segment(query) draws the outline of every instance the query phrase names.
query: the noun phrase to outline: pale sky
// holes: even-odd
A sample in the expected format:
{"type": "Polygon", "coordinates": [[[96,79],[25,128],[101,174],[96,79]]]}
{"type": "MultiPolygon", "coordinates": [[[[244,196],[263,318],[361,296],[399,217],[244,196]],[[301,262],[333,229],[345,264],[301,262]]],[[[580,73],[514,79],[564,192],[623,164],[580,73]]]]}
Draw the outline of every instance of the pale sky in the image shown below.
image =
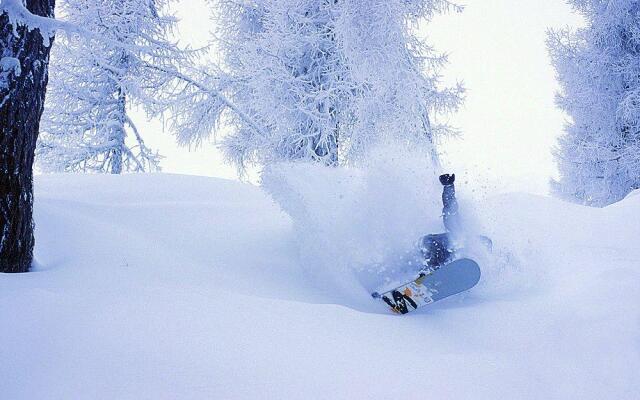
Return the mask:
{"type": "MultiPolygon", "coordinates": [[[[464,13],[439,16],[424,29],[424,34],[437,49],[449,53],[450,63],[443,73],[447,82],[463,81],[468,91],[465,104],[461,111],[451,117],[450,122],[461,130],[462,137],[446,143],[444,161],[445,167],[471,179],[482,180],[503,190],[516,190],[546,194],[548,180],[556,171],[550,150],[562,129],[565,117],[554,106],[554,95],[557,85],[545,46],[545,31],[550,27],[577,26],[581,20],[563,0],[466,0],[464,13]]],[[[159,149],[166,158],[163,162],[163,172],[204,175],[236,179],[235,170],[224,164],[214,144],[206,144],[197,150],[179,149],[169,134],[163,133],[160,123],[152,122],[142,127],[148,144],[159,149]]],[[[205,0],[180,0],[177,13],[181,21],[179,31],[180,39],[195,46],[202,45],[209,39],[211,24],[205,0]]]]}

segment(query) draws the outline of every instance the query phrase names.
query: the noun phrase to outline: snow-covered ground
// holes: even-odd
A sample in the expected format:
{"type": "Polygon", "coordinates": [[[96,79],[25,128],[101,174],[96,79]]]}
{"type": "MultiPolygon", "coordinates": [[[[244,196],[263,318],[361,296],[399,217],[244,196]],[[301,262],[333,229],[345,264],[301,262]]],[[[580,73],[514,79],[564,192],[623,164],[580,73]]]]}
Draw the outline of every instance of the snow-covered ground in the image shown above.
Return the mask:
{"type": "MultiPolygon", "coordinates": [[[[392,315],[353,284],[327,286],[327,276],[305,266],[305,251],[300,249],[300,228],[258,187],[220,179],[160,174],[117,176],[75,175],[39,176],[36,182],[37,263],[35,273],[0,276],[0,399],[346,399],[387,398],[420,399],[635,399],[640,392],[640,254],[639,193],[605,209],[592,209],[525,194],[507,194],[490,197],[474,205],[479,226],[494,239],[498,253],[483,264],[483,281],[472,291],[405,316],[392,315]],[[353,296],[344,293],[353,287],[353,296]]],[[[335,245],[342,250],[358,244],[337,236],[335,245]]],[[[391,216],[402,215],[400,208],[387,210],[391,216]]],[[[386,229],[373,221],[367,230],[386,229]]],[[[406,232],[403,227],[387,227],[391,232],[406,232]]],[[[310,260],[315,269],[327,261],[310,260]]],[[[345,228],[336,220],[333,233],[345,228]]]]}

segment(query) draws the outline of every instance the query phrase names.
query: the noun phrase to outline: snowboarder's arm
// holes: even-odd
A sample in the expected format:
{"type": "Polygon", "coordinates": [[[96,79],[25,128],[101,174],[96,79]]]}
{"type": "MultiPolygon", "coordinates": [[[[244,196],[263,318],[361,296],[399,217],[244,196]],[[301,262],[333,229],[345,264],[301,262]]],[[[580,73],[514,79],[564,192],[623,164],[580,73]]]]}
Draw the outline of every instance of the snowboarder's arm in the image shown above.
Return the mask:
{"type": "Polygon", "coordinates": [[[443,207],[443,217],[445,228],[450,232],[455,232],[459,230],[460,226],[458,212],[458,204],[455,195],[455,188],[454,184],[455,180],[455,174],[445,174],[440,176],[440,183],[444,186],[442,195],[443,207]]]}

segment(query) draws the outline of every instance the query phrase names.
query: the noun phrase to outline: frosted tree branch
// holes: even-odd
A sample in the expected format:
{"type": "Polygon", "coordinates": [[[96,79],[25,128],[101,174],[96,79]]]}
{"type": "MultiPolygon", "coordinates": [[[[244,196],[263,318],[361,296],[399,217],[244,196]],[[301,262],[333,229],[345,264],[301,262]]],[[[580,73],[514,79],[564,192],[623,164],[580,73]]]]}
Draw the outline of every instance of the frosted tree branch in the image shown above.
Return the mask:
{"type": "Polygon", "coordinates": [[[260,0],[249,2],[230,0],[210,0],[215,12],[216,37],[223,62],[175,91],[193,104],[191,108],[174,113],[173,127],[181,144],[198,143],[216,131],[223,120],[233,129],[220,143],[226,155],[241,171],[249,164],[265,165],[274,162],[293,159],[312,160],[329,165],[356,162],[362,158],[369,146],[386,137],[411,140],[435,153],[436,136],[454,132],[438,119],[456,109],[462,101],[463,87],[441,88],[438,71],[446,62],[446,57],[437,53],[415,34],[411,24],[419,19],[428,19],[440,12],[461,9],[450,2],[437,0],[411,0],[396,2],[377,0],[260,0]]]}

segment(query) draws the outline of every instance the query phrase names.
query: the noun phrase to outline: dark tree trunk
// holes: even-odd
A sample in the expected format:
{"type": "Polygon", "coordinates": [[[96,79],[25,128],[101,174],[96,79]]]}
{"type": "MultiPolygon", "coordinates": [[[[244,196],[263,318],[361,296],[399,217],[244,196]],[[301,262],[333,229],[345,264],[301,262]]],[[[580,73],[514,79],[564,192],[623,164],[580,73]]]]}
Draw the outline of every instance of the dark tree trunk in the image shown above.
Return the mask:
{"type": "MultiPolygon", "coordinates": [[[[41,115],[43,110],[48,74],[50,43],[48,47],[37,29],[31,31],[23,26],[14,27],[10,25],[7,15],[3,13],[0,17],[0,59],[5,60],[0,65],[0,272],[28,272],[32,263],[34,243],[33,204],[33,162],[41,115]]],[[[55,0],[27,0],[26,5],[31,13],[42,16],[53,17],[55,0]]]]}

